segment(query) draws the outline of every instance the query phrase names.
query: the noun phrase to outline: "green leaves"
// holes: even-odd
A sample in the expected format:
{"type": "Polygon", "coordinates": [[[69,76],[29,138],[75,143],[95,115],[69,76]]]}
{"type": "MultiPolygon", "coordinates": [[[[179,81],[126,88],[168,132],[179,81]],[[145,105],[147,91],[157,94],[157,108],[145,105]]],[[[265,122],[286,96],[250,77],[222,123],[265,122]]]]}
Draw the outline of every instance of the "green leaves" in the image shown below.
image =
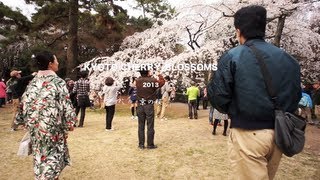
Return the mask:
{"type": "Polygon", "coordinates": [[[145,17],[146,17],[146,13],[149,13],[152,17],[157,19],[160,18],[168,19],[172,18],[172,17],[175,12],[174,8],[171,7],[166,1],[167,0],[136,0],[138,4],[137,8],[142,8],[144,16],[145,17]]]}
{"type": "Polygon", "coordinates": [[[5,5],[1,2],[0,3],[0,18],[4,20],[1,21],[4,21],[5,24],[16,25],[17,27],[17,29],[15,30],[25,32],[29,31],[31,23],[23,14],[19,11],[12,10],[12,9],[5,5]],[[4,18],[5,17],[7,18],[4,18]]]}

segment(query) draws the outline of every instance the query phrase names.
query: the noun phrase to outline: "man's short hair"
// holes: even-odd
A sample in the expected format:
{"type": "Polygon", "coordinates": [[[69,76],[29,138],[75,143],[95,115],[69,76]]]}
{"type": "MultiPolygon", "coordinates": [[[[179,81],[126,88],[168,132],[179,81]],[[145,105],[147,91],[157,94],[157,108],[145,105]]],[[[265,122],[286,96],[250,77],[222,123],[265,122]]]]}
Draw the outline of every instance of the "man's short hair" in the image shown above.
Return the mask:
{"type": "Polygon", "coordinates": [[[252,5],[250,6],[244,7],[240,9],[235,13],[234,18],[234,24],[235,28],[240,30],[240,32],[244,37],[246,40],[256,38],[262,39],[265,37],[266,21],[267,12],[265,8],[261,6],[256,5],[252,5]]]}
{"type": "Polygon", "coordinates": [[[145,77],[148,76],[149,71],[147,70],[141,70],[139,71],[141,75],[141,76],[145,77]]]}

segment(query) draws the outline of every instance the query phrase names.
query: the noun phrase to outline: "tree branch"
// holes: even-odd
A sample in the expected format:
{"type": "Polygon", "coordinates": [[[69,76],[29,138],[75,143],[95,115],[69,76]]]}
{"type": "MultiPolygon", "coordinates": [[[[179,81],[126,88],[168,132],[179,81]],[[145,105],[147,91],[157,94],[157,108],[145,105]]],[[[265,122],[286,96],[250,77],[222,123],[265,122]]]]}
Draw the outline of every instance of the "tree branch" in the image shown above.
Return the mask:
{"type": "Polygon", "coordinates": [[[192,37],[192,35],[189,28],[187,26],[186,28],[189,35],[189,42],[187,44],[194,50],[195,50],[193,46],[192,37]]]}
{"type": "Polygon", "coordinates": [[[234,17],[234,15],[227,15],[223,12],[222,11],[223,17],[234,17]]]}
{"type": "Polygon", "coordinates": [[[53,45],[56,41],[69,33],[70,32],[66,32],[62,34],[54,39],[54,40],[47,44],[47,46],[49,46],[53,45]]]}

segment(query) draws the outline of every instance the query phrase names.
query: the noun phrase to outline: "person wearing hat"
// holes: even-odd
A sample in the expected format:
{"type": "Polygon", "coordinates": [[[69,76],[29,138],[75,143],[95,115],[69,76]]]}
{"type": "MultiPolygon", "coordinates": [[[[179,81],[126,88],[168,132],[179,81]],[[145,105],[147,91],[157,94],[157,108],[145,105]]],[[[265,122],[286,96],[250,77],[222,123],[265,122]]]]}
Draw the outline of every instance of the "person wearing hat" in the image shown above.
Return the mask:
{"type": "Polygon", "coordinates": [[[12,110],[13,114],[11,127],[11,131],[15,131],[17,127],[17,126],[14,122],[16,118],[17,110],[18,110],[21,98],[26,88],[29,83],[34,77],[37,73],[35,72],[30,75],[22,77],[21,74],[22,71],[14,70],[10,73],[11,78],[8,80],[7,84],[12,93],[12,110]]]}
{"type": "Polygon", "coordinates": [[[141,77],[140,77],[136,79],[137,100],[138,106],[137,105],[138,126],[138,130],[139,146],[137,146],[141,149],[145,148],[144,143],[145,145],[145,124],[147,121],[147,148],[150,149],[154,149],[158,147],[154,144],[154,103],[156,99],[156,93],[157,89],[162,87],[164,84],[164,80],[163,76],[159,74],[158,76],[158,80],[155,78],[151,77],[151,71],[146,68],[142,69],[140,69],[140,71],[141,77]]]}

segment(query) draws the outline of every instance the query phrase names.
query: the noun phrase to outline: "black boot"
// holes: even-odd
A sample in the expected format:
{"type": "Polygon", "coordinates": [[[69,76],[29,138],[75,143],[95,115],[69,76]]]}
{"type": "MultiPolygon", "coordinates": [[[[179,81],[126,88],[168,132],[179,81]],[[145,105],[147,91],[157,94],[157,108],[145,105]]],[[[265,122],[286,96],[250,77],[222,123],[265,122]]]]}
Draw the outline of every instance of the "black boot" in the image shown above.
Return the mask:
{"type": "Polygon", "coordinates": [[[212,134],[215,135],[216,135],[216,129],[219,122],[218,118],[217,120],[216,118],[213,125],[213,130],[212,134]]]}
{"type": "Polygon", "coordinates": [[[228,124],[228,120],[224,120],[224,128],[223,135],[226,136],[227,136],[226,131],[227,133],[228,124]]]}

